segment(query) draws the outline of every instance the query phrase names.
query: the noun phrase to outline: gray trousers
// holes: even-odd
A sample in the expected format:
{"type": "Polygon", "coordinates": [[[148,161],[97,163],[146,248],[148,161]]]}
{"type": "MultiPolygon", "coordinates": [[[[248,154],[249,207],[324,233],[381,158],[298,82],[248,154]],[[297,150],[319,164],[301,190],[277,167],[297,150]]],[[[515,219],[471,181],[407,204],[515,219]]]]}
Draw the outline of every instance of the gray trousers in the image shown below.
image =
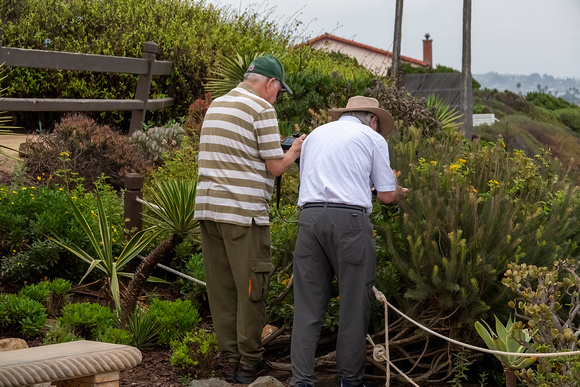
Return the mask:
{"type": "Polygon", "coordinates": [[[339,323],[337,345],[337,376],[357,385],[362,383],[366,361],[366,337],[370,316],[370,298],[376,275],[376,252],[373,235],[373,227],[367,215],[362,211],[339,208],[323,208],[304,208],[299,215],[299,230],[294,254],[293,269],[294,276],[293,283],[295,308],[291,346],[292,376],[290,385],[295,386],[305,383],[314,385],[317,380],[314,373],[315,354],[330,296],[333,277],[337,276],[339,291],[339,323]]]}

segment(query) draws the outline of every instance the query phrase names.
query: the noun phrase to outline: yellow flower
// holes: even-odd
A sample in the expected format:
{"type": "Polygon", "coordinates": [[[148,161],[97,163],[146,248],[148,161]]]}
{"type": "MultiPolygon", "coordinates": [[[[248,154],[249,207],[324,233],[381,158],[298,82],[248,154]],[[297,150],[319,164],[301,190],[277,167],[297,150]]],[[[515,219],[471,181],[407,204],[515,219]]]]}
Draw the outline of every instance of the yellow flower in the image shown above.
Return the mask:
{"type": "Polygon", "coordinates": [[[492,184],[499,185],[499,182],[495,180],[489,180],[488,183],[492,184]]]}
{"type": "Polygon", "coordinates": [[[435,165],[433,166],[437,165],[437,161],[433,160],[434,161],[430,161],[430,164],[435,165]]]}
{"type": "Polygon", "coordinates": [[[456,163],[453,164],[449,167],[451,171],[454,171],[460,168],[460,165],[458,164],[454,164],[456,163]]]}
{"type": "Polygon", "coordinates": [[[461,163],[466,163],[466,159],[460,158],[458,161],[461,163]]]}
{"type": "Polygon", "coordinates": [[[41,176],[37,176],[37,180],[41,180],[42,179],[41,176]]]}

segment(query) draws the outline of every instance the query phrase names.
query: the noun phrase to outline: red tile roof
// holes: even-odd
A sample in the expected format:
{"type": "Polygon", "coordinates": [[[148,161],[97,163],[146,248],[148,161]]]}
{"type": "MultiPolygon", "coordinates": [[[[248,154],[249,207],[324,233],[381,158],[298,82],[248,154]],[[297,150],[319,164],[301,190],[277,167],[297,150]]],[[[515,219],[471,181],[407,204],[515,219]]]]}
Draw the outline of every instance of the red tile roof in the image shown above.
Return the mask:
{"type": "MultiPolygon", "coordinates": [[[[377,48],[350,40],[338,37],[328,33],[319,36],[309,40],[304,44],[310,45],[317,42],[327,40],[333,40],[338,42],[365,49],[369,51],[393,57],[393,53],[388,51],[377,48]]],[[[404,56],[400,56],[401,60],[414,63],[423,67],[429,67],[428,63],[420,60],[404,56]]]]}

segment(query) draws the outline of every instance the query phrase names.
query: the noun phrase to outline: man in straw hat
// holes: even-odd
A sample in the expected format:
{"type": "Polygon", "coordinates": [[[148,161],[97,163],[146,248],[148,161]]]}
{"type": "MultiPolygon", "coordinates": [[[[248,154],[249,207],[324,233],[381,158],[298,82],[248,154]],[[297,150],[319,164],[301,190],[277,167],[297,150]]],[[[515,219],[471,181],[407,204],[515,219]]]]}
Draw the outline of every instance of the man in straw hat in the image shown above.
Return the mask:
{"type": "Polygon", "coordinates": [[[284,67],[275,57],[268,55],[256,58],[247,69],[243,82],[227,94],[213,101],[205,116],[200,136],[199,171],[194,218],[200,221],[203,257],[210,308],[220,351],[229,362],[226,379],[230,383],[250,383],[260,376],[272,376],[279,379],[287,378],[291,373],[274,369],[264,360],[261,334],[264,327],[269,280],[273,269],[270,254],[269,209],[275,177],[285,172],[299,156],[304,136],[295,140],[291,148],[285,154],[281,147],[276,113],[273,105],[280,91],[292,92],[285,82],[284,67]]]}
{"type": "Polygon", "coordinates": [[[335,274],[338,281],[340,306],[337,345],[337,376],[341,387],[362,386],[366,360],[366,336],[370,315],[370,300],[376,275],[376,254],[372,225],[368,216],[372,210],[371,187],[375,189],[379,200],[386,204],[395,204],[398,199],[396,176],[391,168],[387,143],[384,137],[394,129],[393,117],[373,98],[358,96],[349,99],[346,108],[329,110],[335,121],[318,127],[304,141],[301,153],[300,170],[300,184],[298,206],[302,208],[299,217],[299,228],[293,260],[294,318],[291,348],[292,373],[291,386],[314,386],[316,379],[314,372],[315,353],[331,292],[332,281],[335,274]]]}

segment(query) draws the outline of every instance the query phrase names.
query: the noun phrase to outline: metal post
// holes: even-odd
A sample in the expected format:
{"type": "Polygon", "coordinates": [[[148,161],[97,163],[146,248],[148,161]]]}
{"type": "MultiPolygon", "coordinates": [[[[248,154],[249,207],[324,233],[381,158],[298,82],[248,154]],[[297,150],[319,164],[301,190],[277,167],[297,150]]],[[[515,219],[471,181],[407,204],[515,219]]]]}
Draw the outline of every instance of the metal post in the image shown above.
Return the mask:
{"type": "Polygon", "coordinates": [[[130,234],[137,230],[142,230],[142,219],[141,215],[142,209],[142,204],[137,199],[143,196],[142,191],[144,179],[143,176],[138,173],[128,173],[124,178],[124,182],[126,190],[124,194],[124,208],[125,224],[130,234]]]}
{"type": "Polygon", "coordinates": [[[156,59],[156,55],[158,51],[158,46],[155,42],[147,41],[144,46],[142,58],[148,61],[148,69],[147,74],[139,75],[138,83],[135,94],[135,100],[139,100],[143,102],[142,109],[132,111],[132,115],[130,124],[129,133],[130,134],[137,130],[141,129],[145,119],[147,108],[147,104],[149,97],[150,88],[153,75],[152,73],[153,65],[156,59]]]}

